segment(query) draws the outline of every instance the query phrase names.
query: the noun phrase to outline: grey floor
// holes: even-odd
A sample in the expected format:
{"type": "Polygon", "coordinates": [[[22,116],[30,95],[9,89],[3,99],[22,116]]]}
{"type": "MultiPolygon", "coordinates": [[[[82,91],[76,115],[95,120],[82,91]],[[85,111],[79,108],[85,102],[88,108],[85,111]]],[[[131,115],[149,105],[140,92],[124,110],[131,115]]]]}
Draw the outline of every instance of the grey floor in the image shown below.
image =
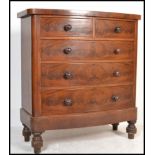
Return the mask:
{"type": "MultiPolygon", "coordinates": [[[[113,132],[112,130],[112,126],[111,125],[107,125],[95,127],[83,128],[75,129],[59,130],[47,131],[44,133],[42,135],[44,141],[44,145],[42,149],[42,153],[96,153],[143,153],[143,126],[139,124],[136,125],[138,130],[138,132],[134,140],[129,140],[127,137],[126,129],[127,123],[123,122],[125,123],[120,123],[118,131],[113,132]]],[[[22,130],[22,126],[18,127],[11,127],[11,153],[30,153],[34,152],[31,146],[31,142],[24,142],[23,139],[21,132],[22,130]]]]}

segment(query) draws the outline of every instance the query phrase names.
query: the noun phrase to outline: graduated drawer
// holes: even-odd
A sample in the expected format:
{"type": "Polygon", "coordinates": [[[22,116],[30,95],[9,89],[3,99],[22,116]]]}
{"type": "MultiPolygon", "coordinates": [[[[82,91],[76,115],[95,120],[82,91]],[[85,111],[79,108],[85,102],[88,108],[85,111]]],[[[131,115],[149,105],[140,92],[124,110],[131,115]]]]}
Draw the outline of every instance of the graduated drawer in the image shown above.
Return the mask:
{"type": "Polygon", "coordinates": [[[135,23],[134,21],[130,21],[114,20],[98,19],[96,19],[95,26],[95,34],[96,38],[123,38],[130,39],[134,38],[135,34],[135,23]]]}
{"type": "Polygon", "coordinates": [[[134,46],[132,41],[90,41],[70,40],[41,40],[41,46],[40,50],[41,54],[41,59],[46,61],[47,60],[89,60],[93,59],[94,60],[113,59],[132,59],[133,53],[133,48],[134,46]]]}
{"type": "Polygon", "coordinates": [[[57,37],[74,36],[79,36],[88,37],[92,36],[93,31],[92,24],[92,19],[90,18],[79,18],[61,17],[41,17],[40,22],[40,33],[41,37],[57,37]]]}
{"type": "Polygon", "coordinates": [[[119,84],[129,82],[131,82],[133,78],[133,67],[132,63],[128,62],[122,63],[117,63],[112,62],[108,63],[42,63],[41,68],[41,85],[44,87],[50,87],[73,86],[88,85],[115,84],[119,84]]]}
{"type": "Polygon", "coordinates": [[[92,88],[72,89],[66,89],[50,90],[42,91],[42,110],[43,114],[47,115],[60,114],[82,113],[87,112],[100,111],[116,109],[119,109],[131,107],[133,105],[132,100],[132,86],[121,86],[117,87],[96,87],[92,88]]]}

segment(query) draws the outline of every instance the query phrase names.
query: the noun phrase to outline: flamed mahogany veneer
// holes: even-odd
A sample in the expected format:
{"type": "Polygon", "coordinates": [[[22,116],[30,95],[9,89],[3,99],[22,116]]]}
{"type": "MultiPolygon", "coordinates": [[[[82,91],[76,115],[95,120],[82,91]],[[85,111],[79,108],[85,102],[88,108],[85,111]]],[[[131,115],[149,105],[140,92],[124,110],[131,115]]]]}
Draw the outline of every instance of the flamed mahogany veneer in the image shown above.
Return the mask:
{"type": "Polygon", "coordinates": [[[137,35],[139,15],[118,13],[87,11],[61,10],[47,9],[28,9],[17,14],[21,20],[21,46],[22,92],[22,105],[20,113],[21,119],[23,126],[23,134],[25,141],[29,141],[32,133],[32,145],[35,153],[40,153],[43,142],[41,135],[45,130],[75,128],[110,124],[113,126],[113,130],[117,130],[119,122],[127,121],[128,125],[126,130],[128,134],[128,139],[133,139],[136,132],[135,124],[137,117],[137,109],[135,104],[136,88],[137,35]]]}

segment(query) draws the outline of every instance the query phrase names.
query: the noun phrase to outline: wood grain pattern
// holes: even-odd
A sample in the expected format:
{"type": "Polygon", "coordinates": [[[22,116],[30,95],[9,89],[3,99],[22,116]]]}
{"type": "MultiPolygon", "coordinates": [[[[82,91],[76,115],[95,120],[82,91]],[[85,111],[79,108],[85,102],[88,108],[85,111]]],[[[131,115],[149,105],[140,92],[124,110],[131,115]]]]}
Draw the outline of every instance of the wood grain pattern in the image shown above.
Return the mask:
{"type": "Polygon", "coordinates": [[[135,32],[135,23],[130,21],[128,21],[110,20],[96,19],[95,27],[96,26],[95,32],[95,36],[98,38],[134,38],[135,32]],[[114,29],[118,27],[120,27],[120,33],[116,33],[114,29]]]}
{"type": "Polygon", "coordinates": [[[77,113],[81,113],[97,111],[110,110],[126,108],[132,107],[132,86],[120,86],[118,87],[102,87],[96,88],[98,87],[83,89],[63,89],[55,90],[43,91],[42,94],[42,109],[43,115],[67,114],[77,113]],[[72,105],[68,105],[68,106],[64,104],[65,99],[69,99],[72,101],[72,105]],[[117,101],[113,100],[112,96],[117,96],[119,99],[117,101]]]}
{"type": "Polygon", "coordinates": [[[113,60],[132,59],[133,55],[134,46],[132,45],[135,44],[131,41],[91,41],[71,40],[66,40],[61,39],[57,40],[41,40],[41,47],[40,51],[41,55],[41,59],[45,61],[56,60],[62,61],[65,60],[67,61],[70,60],[113,60]],[[72,49],[71,50],[71,52],[67,54],[63,51],[68,48],[72,49]],[[116,51],[119,50],[119,51],[117,54],[116,51]]]}
{"type": "Polygon", "coordinates": [[[133,80],[133,72],[132,63],[67,63],[63,64],[51,63],[49,64],[42,64],[41,67],[41,83],[42,87],[69,86],[91,85],[110,84],[119,84],[128,82],[133,80]],[[64,75],[67,71],[68,72],[72,74],[72,77],[68,79],[64,79],[64,75]],[[116,71],[120,72],[120,76],[115,78],[114,74],[116,71]]]}
{"type": "Polygon", "coordinates": [[[46,37],[63,36],[80,36],[91,37],[92,35],[92,30],[93,32],[92,25],[92,18],[81,19],[77,18],[60,18],[56,18],[52,17],[50,18],[41,18],[40,21],[40,31],[42,38],[43,36],[46,37]],[[64,30],[64,27],[69,24],[72,27],[71,30],[67,31],[64,30]]]}

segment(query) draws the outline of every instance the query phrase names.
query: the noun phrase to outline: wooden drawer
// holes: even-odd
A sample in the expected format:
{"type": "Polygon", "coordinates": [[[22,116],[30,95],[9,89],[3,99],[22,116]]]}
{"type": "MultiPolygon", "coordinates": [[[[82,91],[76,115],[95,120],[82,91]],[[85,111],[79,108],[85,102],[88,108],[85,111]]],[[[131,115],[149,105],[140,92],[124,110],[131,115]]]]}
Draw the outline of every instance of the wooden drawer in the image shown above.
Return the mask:
{"type": "Polygon", "coordinates": [[[69,60],[95,60],[114,59],[132,59],[133,53],[133,48],[134,46],[132,41],[90,41],[70,40],[42,40],[41,43],[41,59],[44,60],[69,60]]]}
{"type": "Polygon", "coordinates": [[[134,38],[135,34],[135,23],[132,21],[127,21],[115,20],[111,20],[97,19],[95,23],[95,36],[98,38],[127,38],[129,39],[134,38]]]}
{"type": "Polygon", "coordinates": [[[42,110],[43,114],[47,115],[58,114],[82,113],[84,112],[101,111],[105,110],[120,109],[130,107],[133,105],[132,102],[132,86],[121,86],[119,87],[97,87],[93,88],[73,89],[63,89],[53,90],[43,91],[42,94],[42,110]]]}
{"type": "Polygon", "coordinates": [[[88,37],[92,36],[93,31],[92,24],[92,18],[72,18],[66,17],[68,18],[62,17],[64,18],[58,17],[42,17],[40,20],[40,33],[41,37],[60,37],[71,36],[88,37]]]}
{"type": "Polygon", "coordinates": [[[49,87],[74,86],[87,85],[116,84],[120,84],[128,82],[131,82],[133,78],[133,71],[132,63],[126,62],[128,63],[116,63],[110,62],[112,63],[49,63],[51,64],[47,63],[42,64],[41,69],[41,85],[44,87],[49,87]]]}

